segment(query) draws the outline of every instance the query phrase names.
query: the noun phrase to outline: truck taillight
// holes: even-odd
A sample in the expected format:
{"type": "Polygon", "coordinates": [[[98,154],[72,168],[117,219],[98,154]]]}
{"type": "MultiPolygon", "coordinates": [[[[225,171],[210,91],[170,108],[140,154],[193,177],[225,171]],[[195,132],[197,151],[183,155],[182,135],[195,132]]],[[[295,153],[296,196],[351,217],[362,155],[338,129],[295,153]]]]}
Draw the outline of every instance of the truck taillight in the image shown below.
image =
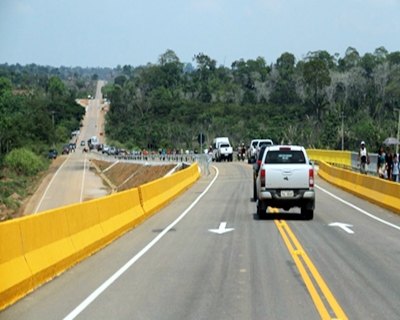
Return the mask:
{"type": "Polygon", "coordinates": [[[309,169],[309,186],[310,188],[314,188],[314,171],[311,167],[311,169],[309,169]]]}
{"type": "Polygon", "coordinates": [[[260,172],[260,177],[261,187],[265,187],[266,171],[265,169],[261,169],[260,172]]]}

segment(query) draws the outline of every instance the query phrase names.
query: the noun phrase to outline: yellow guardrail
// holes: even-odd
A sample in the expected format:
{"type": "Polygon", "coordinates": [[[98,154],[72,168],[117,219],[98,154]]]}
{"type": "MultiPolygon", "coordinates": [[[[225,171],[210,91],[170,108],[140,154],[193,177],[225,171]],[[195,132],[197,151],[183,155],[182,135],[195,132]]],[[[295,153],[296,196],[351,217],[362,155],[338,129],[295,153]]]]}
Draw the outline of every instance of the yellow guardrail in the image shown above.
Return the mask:
{"type": "Polygon", "coordinates": [[[65,270],[109,243],[144,220],[194,183],[200,176],[198,165],[195,163],[189,167],[174,174],[130,190],[110,195],[102,198],[51,210],[21,218],[0,223],[0,311],[37,287],[61,273],[65,270]]]}
{"type": "Polygon", "coordinates": [[[351,166],[351,157],[352,153],[349,151],[324,150],[317,149],[306,149],[307,153],[310,159],[318,162],[323,161],[327,162],[328,163],[333,163],[349,167],[351,166]]]}
{"type": "Polygon", "coordinates": [[[320,161],[319,166],[318,175],[327,181],[347,191],[387,209],[400,214],[400,200],[399,196],[400,192],[400,184],[398,183],[382,179],[374,176],[370,176],[335,167],[323,161],[320,161]]]}

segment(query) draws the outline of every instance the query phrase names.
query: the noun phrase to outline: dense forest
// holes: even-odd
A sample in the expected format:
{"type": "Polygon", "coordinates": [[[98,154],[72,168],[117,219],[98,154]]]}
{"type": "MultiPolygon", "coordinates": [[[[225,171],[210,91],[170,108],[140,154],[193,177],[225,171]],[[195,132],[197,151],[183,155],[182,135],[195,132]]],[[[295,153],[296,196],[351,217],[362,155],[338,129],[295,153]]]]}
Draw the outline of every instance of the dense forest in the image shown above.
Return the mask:
{"type": "Polygon", "coordinates": [[[33,65],[25,66],[15,65],[11,66],[5,65],[0,65],[0,159],[14,149],[25,147],[39,154],[45,152],[51,145],[68,142],[71,131],[78,129],[85,110],[76,104],[75,99],[94,92],[93,75],[86,79],[75,72],[69,76],[61,69],[33,65]]]}
{"type": "Polygon", "coordinates": [[[311,52],[299,62],[292,53],[283,53],[274,63],[268,64],[262,56],[252,60],[237,60],[229,67],[218,65],[215,60],[201,52],[193,57],[194,66],[190,63],[182,63],[174,51],[168,50],[159,57],[158,63],[139,67],[125,66],[118,70],[118,76],[102,90],[111,102],[111,108],[107,115],[106,133],[110,139],[123,143],[129,147],[151,148],[168,147],[198,148],[197,138],[200,132],[204,133],[209,143],[215,136],[229,136],[234,144],[245,143],[256,137],[271,138],[277,143],[294,143],[317,148],[342,149],[342,122],[344,149],[356,150],[361,140],[365,140],[372,151],[376,150],[386,137],[397,135],[398,117],[397,108],[400,108],[400,51],[388,52],[383,46],[361,56],[355,48],[349,47],[343,57],[323,51],[311,52]]]}

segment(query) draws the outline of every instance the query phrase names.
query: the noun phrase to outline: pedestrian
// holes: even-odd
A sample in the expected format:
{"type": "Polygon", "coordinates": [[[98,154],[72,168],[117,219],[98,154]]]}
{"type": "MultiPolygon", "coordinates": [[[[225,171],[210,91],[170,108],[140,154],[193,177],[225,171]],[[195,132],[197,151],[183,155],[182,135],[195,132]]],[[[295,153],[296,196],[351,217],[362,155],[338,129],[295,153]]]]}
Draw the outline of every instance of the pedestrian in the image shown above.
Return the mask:
{"type": "Polygon", "coordinates": [[[369,163],[369,156],[364,141],[362,141],[360,145],[360,147],[358,155],[358,159],[360,163],[360,173],[365,174],[367,174],[367,167],[369,163]]]}
{"type": "Polygon", "coordinates": [[[389,180],[392,180],[392,172],[393,160],[393,156],[390,147],[387,147],[387,150],[385,158],[386,166],[386,176],[385,178],[389,180]]]}
{"type": "Polygon", "coordinates": [[[399,181],[399,174],[400,170],[398,158],[396,152],[393,157],[392,174],[392,181],[397,182],[399,181]]]}
{"type": "Polygon", "coordinates": [[[386,172],[386,164],[385,157],[386,155],[383,147],[380,147],[379,152],[378,150],[377,167],[377,173],[380,178],[385,178],[386,172]]]}

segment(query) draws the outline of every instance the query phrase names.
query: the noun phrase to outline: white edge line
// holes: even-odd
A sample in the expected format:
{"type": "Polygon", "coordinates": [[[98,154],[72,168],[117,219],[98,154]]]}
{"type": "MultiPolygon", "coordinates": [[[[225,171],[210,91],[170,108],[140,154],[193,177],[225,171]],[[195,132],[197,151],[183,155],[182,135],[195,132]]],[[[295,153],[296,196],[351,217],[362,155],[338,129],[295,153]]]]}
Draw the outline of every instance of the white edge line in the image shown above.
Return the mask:
{"type": "Polygon", "coordinates": [[[207,187],[196,199],[177,219],[168,226],[157,236],[115,273],[93,292],[80,304],[70,313],[63,320],[73,320],[83,311],[101,294],[121,276],[146,253],[172,229],[177,223],[181,221],[209,190],[214,183],[218,177],[219,173],[218,169],[214,167],[216,171],[216,175],[207,187]]]}
{"type": "Polygon", "coordinates": [[[36,214],[39,210],[39,209],[51,186],[56,177],[63,167],[69,158],[69,154],[68,156],[62,164],[55,173],[47,186],[43,195],[41,199],[34,212],[36,214]]]}
{"type": "Polygon", "coordinates": [[[398,226],[380,218],[368,212],[337,196],[323,188],[317,185],[315,185],[315,187],[339,201],[354,209],[367,216],[379,222],[396,229],[399,230],[400,230],[400,226],[398,226]]]}

